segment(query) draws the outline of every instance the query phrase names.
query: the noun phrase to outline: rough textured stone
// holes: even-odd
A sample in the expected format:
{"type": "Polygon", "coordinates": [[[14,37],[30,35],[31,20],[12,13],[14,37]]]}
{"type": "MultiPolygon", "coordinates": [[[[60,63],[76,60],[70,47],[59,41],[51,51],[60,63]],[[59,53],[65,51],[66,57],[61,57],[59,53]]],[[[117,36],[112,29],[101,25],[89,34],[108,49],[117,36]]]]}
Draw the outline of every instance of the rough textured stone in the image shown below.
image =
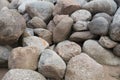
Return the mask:
{"type": "Polygon", "coordinates": [[[11,54],[11,49],[13,49],[9,46],[0,46],[0,65],[2,63],[6,63],[8,60],[9,55],[11,54]]]}
{"type": "Polygon", "coordinates": [[[74,42],[72,42],[67,40],[62,42],[61,42],[57,44],[56,49],[56,51],[58,54],[59,55],[62,57],[65,62],[67,62],[73,57],[80,54],[81,52],[81,47],[77,44],[74,42]]]}
{"type": "Polygon", "coordinates": [[[71,35],[69,39],[76,42],[84,42],[86,40],[95,38],[96,36],[89,31],[85,31],[81,32],[75,32],[71,35]]]}
{"type": "Polygon", "coordinates": [[[74,31],[83,31],[88,30],[88,26],[87,28],[89,22],[83,21],[77,21],[73,26],[74,31]]]}
{"type": "Polygon", "coordinates": [[[37,68],[38,60],[39,56],[39,52],[37,48],[35,47],[17,47],[19,48],[14,48],[11,53],[9,57],[8,64],[10,69],[17,69],[15,68],[22,69],[27,69],[36,70],[37,68]]]}
{"type": "Polygon", "coordinates": [[[48,23],[47,28],[47,29],[53,33],[54,30],[56,26],[53,20],[52,20],[48,23]]]}
{"type": "Polygon", "coordinates": [[[46,24],[41,18],[37,17],[34,17],[27,23],[29,28],[46,28],[46,24]]]}
{"type": "Polygon", "coordinates": [[[25,29],[26,25],[25,20],[23,17],[23,16],[20,15],[16,10],[10,9],[11,10],[7,9],[3,9],[5,10],[1,10],[0,13],[0,44],[12,44],[16,42],[17,42],[18,39],[21,35],[25,29]]]}
{"type": "Polygon", "coordinates": [[[41,75],[41,74],[31,70],[19,69],[11,69],[13,70],[9,70],[5,75],[2,80],[46,80],[44,76],[41,75]]]}
{"type": "Polygon", "coordinates": [[[120,43],[120,22],[119,24],[120,20],[120,9],[119,7],[113,18],[113,20],[110,27],[109,32],[110,38],[114,40],[115,41],[119,41],[120,43]]]}
{"type": "Polygon", "coordinates": [[[60,56],[57,55],[57,53],[49,49],[47,49],[43,51],[39,61],[38,67],[38,71],[44,75],[45,76],[49,78],[51,78],[57,80],[61,80],[63,77],[65,72],[66,66],[66,65],[62,59],[61,60],[60,56]]]}
{"type": "Polygon", "coordinates": [[[34,34],[33,29],[29,28],[26,28],[23,34],[23,37],[34,36],[34,34]]]}
{"type": "Polygon", "coordinates": [[[75,11],[81,8],[80,7],[80,6],[76,1],[72,0],[59,0],[55,6],[55,8],[53,14],[53,15],[60,14],[70,14],[75,11]]]}
{"type": "Polygon", "coordinates": [[[75,22],[80,21],[85,21],[90,20],[92,16],[90,12],[86,10],[82,9],[80,10],[78,10],[71,14],[71,17],[75,22]]]}
{"type": "Polygon", "coordinates": [[[105,80],[104,77],[105,77],[104,72],[103,66],[98,63],[91,58],[87,55],[84,53],[81,54],[76,56],[71,59],[68,64],[67,67],[65,78],[65,80],[105,80]]]}
{"type": "Polygon", "coordinates": [[[75,0],[78,4],[79,2],[79,4],[81,7],[87,3],[89,1],[87,0],[75,0]]]}
{"type": "Polygon", "coordinates": [[[44,1],[48,1],[54,4],[58,2],[60,0],[41,0],[44,1]]]}
{"type": "Polygon", "coordinates": [[[49,30],[40,28],[36,28],[35,30],[34,28],[34,33],[37,34],[37,35],[45,40],[50,44],[52,44],[52,34],[49,30]]]}
{"type": "MultiPolygon", "coordinates": [[[[31,8],[32,7],[36,9],[37,9],[37,10],[41,15],[43,17],[43,21],[44,19],[45,21],[49,19],[51,16],[53,12],[54,6],[51,2],[45,1],[36,1],[38,2],[34,2],[27,5],[27,6],[31,8]]],[[[36,12],[33,12],[33,14],[36,14],[36,12]]],[[[28,10],[28,12],[29,12],[29,11],[28,10]]]]}
{"type": "Polygon", "coordinates": [[[120,57],[120,44],[118,44],[113,50],[113,52],[115,55],[120,57]]]}
{"type": "Polygon", "coordinates": [[[114,14],[117,8],[117,6],[115,2],[113,1],[115,0],[93,0],[85,4],[82,8],[86,9],[93,13],[103,12],[107,13],[111,15],[114,14]]]}
{"type": "Polygon", "coordinates": [[[43,39],[39,37],[34,36],[31,36],[23,38],[23,46],[34,46],[38,48],[39,49],[39,53],[40,55],[42,51],[49,46],[48,42],[43,39]]]}
{"type": "Polygon", "coordinates": [[[110,24],[112,20],[112,18],[109,14],[102,12],[104,13],[98,13],[92,17],[94,18],[92,19],[100,17],[104,17],[110,24]]]}
{"type": "Polygon", "coordinates": [[[69,17],[66,17],[62,19],[57,25],[53,31],[53,40],[56,44],[57,43],[66,39],[67,39],[68,36],[71,30],[72,24],[73,24],[73,20],[69,17]]]}
{"type": "Polygon", "coordinates": [[[112,41],[109,37],[105,36],[101,36],[101,38],[99,40],[100,45],[106,48],[113,48],[118,44],[116,42],[112,41]]]}
{"type": "Polygon", "coordinates": [[[83,51],[87,53],[87,54],[98,62],[102,64],[109,65],[120,65],[120,58],[117,57],[113,55],[113,53],[103,48],[97,41],[93,40],[89,40],[85,41],[85,43],[83,45],[83,51]]]}
{"type": "Polygon", "coordinates": [[[93,19],[88,25],[88,27],[91,33],[98,35],[107,35],[108,31],[109,24],[107,20],[106,19],[102,17],[100,17],[93,19]]]}

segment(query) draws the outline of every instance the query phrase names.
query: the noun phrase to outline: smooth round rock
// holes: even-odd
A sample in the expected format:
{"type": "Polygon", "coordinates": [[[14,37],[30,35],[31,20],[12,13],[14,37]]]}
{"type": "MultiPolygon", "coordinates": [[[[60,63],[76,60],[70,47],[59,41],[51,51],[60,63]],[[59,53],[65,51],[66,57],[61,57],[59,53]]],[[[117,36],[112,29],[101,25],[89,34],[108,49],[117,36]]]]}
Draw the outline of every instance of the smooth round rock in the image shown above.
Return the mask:
{"type": "Polygon", "coordinates": [[[21,15],[16,11],[18,10],[10,9],[4,9],[0,11],[0,44],[12,44],[17,42],[20,36],[21,36],[25,29],[26,25],[25,20],[22,15],[21,15]]]}
{"type": "Polygon", "coordinates": [[[66,40],[67,41],[63,41],[59,43],[58,43],[55,49],[59,56],[60,55],[62,57],[65,62],[67,62],[73,57],[80,54],[81,52],[81,47],[77,44],[74,42],[66,40]]]}
{"type": "Polygon", "coordinates": [[[74,57],[70,60],[67,66],[67,68],[65,76],[65,80],[106,80],[104,79],[105,75],[103,66],[95,61],[90,57],[84,53],[81,53],[81,54],[74,57]]]}
{"type": "Polygon", "coordinates": [[[20,69],[12,69],[8,71],[5,75],[2,80],[46,80],[44,76],[39,73],[32,70],[20,69]]]}
{"type": "Polygon", "coordinates": [[[93,19],[88,25],[88,27],[91,33],[98,35],[107,35],[108,31],[109,24],[107,20],[106,19],[102,17],[100,17],[93,19]]]}
{"type": "Polygon", "coordinates": [[[71,14],[71,17],[75,22],[80,21],[85,21],[90,20],[92,16],[90,12],[86,10],[82,9],[83,10],[78,10],[71,14]]]}
{"type": "Polygon", "coordinates": [[[66,64],[65,63],[62,59],[57,53],[52,50],[48,49],[47,49],[43,51],[40,58],[38,66],[38,71],[44,75],[46,77],[57,80],[61,80],[64,76],[66,68],[66,64]]]}

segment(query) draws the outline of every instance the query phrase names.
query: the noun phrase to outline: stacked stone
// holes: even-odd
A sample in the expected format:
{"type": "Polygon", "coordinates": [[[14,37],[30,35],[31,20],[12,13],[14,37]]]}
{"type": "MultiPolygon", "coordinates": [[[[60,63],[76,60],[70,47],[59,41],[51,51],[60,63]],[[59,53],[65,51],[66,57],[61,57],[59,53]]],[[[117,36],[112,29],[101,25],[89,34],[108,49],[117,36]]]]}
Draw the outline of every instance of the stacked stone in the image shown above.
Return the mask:
{"type": "Polygon", "coordinates": [[[0,67],[7,67],[10,69],[1,80],[120,80],[120,70],[116,70],[118,72],[108,72],[108,69],[111,69],[110,66],[115,66],[120,69],[120,7],[119,9],[120,1],[118,0],[0,0],[0,67]]]}

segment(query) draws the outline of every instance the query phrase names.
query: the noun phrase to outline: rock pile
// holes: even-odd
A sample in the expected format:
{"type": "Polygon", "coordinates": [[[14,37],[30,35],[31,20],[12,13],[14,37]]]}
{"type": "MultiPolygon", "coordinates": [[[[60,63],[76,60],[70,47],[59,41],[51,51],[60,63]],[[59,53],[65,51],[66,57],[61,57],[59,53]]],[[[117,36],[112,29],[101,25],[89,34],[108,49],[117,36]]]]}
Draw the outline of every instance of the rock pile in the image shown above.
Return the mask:
{"type": "Polygon", "coordinates": [[[9,70],[1,80],[120,80],[120,70],[112,71],[107,71],[113,68],[110,66],[120,69],[120,1],[118,0],[0,0],[0,67],[8,67],[9,70]]]}

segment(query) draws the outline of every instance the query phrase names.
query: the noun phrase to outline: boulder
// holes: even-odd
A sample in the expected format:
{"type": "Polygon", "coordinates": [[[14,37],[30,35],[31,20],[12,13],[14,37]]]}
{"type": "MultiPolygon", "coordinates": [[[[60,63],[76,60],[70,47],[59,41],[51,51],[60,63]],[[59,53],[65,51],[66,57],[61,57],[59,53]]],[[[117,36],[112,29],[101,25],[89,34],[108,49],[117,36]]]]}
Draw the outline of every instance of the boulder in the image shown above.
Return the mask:
{"type": "Polygon", "coordinates": [[[118,45],[114,47],[113,52],[116,56],[120,57],[120,44],[118,44],[118,45]]]}

